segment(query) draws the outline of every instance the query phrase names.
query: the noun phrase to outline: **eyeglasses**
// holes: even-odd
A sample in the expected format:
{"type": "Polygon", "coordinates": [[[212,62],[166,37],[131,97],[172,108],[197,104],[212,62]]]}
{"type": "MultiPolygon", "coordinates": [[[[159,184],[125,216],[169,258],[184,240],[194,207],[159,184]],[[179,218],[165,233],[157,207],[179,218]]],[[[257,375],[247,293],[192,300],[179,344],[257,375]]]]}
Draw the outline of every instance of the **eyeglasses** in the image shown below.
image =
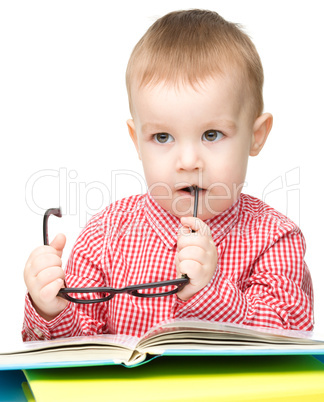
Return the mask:
{"type": "Polygon", "coordinates": [[[159,282],[145,283],[147,284],[132,285],[118,289],[110,287],[80,288],[63,288],[59,291],[58,296],[62,297],[72,302],[82,304],[87,304],[105,302],[112,299],[117,294],[129,294],[133,296],[144,298],[148,298],[168,296],[176,293],[182,289],[189,282],[189,278],[186,275],[186,277],[159,282]],[[77,297],[73,296],[77,294],[77,297]]]}
{"type": "MultiPolygon", "coordinates": [[[[134,285],[131,285],[123,288],[101,287],[69,288],[61,288],[57,295],[77,304],[88,304],[105,302],[112,299],[117,294],[129,294],[136,297],[146,298],[161,297],[172,295],[180,291],[188,284],[190,280],[188,276],[184,274],[181,278],[171,280],[134,285]]],[[[48,245],[48,220],[51,215],[62,217],[61,208],[51,208],[46,211],[44,215],[43,226],[43,235],[44,245],[48,245]]],[[[199,191],[198,187],[194,187],[193,190],[195,194],[194,207],[194,217],[197,217],[198,195],[199,191]]]]}

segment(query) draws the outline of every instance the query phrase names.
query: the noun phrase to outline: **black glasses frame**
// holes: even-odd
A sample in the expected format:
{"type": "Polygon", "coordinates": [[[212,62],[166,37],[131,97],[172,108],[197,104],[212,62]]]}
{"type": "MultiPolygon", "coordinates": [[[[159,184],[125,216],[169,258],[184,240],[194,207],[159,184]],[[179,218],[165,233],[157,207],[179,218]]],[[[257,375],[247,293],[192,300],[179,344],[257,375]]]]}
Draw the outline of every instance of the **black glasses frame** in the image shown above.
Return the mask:
{"type": "MultiPolygon", "coordinates": [[[[61,288],[57,295],[71,302],[79,304],[88,304],[105,302],[112,299],[117,294],[129,294],[133,296],[144,298],[149,298],[169,296],[178,292],[184,288],[188,284],[190,280],[188,276],[185,273],[182,277],[177,279],[143,284],[133,285],[118,289],[110,287],[96,287],[74,288],[61,288]],[[75,293],[83,294],[96,293],[108,293],[108,295],[97,299],[78,299],[69,295],[75,293]],[[165,286],[176,286],[176,288],[168,292],[154,293],[140,293],[141,290],[158,288],[165,286]]],[[[52,208],[45,211],[43,222],[43,237],[44,245],[49,245],[48,234],[48,220],[51,215],[62,217],[61,208],[52,208]]],[[[198,197],[199,191],[198,187],[194,187],[193,190],[195,195],[193,216],[197,218],[198,197]]]]}
{"type": "Polygon", "coordinates": [[[44,245],[49,245],[48,230],[48,220],[51,214],[52,215],[59,217],[62,217],[62,214],[60,206],[59,208],[51,208],[45,211],[45,212],[43,220],[43,239],[44,245]]]}
{"type": "Polygon", "coordinates": [[[129,294],[136,297],[147,298],[168,296],[176,293],[189,283],[189,279],[186,275],[186,277],[178,278],[179,279],[135,285],[131,285],[120,289],[110,287],[78,288],[62,288],[57,295],[74,303],[87,304],[104,302],[110,300],[117,294],[129,294]],[[97,299],[78,299],[69,295],[72,293],[98,293],[107,293],[107,296],[102,297],[97,299]],[[141,290],[158,288],[165,286],[176,286],[176,288],[170,291],[158,293],[140,293],[141,290]]]}

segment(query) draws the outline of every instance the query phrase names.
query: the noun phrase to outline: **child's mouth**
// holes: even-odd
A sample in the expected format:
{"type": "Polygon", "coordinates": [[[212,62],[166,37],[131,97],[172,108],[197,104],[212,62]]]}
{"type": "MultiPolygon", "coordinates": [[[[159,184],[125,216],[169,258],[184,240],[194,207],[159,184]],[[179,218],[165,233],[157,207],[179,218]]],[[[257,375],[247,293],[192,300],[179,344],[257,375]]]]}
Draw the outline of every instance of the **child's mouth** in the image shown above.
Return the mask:
{"type": "MultiPolygon", "coordinates": [[[[193,185],[191,186],[184,187],[179,189],[179,191],[187,193],[193,196],[195,195],[195,193],[197,186],[193,185]]],[[[204,191],[204,189],[199,187],[198,186],[198,191],[200,192],[204,191]]]]}

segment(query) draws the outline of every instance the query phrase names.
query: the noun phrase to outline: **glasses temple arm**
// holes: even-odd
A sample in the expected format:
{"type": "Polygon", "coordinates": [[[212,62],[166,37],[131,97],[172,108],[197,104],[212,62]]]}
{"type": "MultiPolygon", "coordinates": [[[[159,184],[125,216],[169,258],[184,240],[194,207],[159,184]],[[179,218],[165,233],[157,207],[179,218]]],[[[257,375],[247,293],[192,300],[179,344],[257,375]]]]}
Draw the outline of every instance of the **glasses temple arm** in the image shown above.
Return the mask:
{"type": "Polygon", "coordinates": [[[49,245],[48,232],[48,220],[50,215],[53,215],[58,217],[62,217],[62,214],[60,206],[59,208],[52,208],[45,211],[43,222],[43,239],[44,245],[49,245]]]}

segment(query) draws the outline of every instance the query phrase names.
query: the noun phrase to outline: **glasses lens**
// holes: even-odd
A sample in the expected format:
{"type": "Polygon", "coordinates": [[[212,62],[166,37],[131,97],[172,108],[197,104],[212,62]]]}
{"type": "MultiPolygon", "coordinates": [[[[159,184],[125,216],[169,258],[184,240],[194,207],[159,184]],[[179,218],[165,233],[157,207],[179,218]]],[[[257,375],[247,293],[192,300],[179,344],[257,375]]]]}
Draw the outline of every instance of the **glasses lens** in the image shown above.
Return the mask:
{"type": "Polygon", "coordinates": [[[137,291],[133,293],[134,296],[143,297],[149,297],[166,296],[177,292],[178,290],[178,285],[165,285],[163,286],[159,286],[147,288],[138,289],[137,291]]]}
{"type": "Polygon", "coordinates": [[[69,293],[64,293],[64,294],[67,299],[76,303],[86,304],[95,303],[106,301],[110,299],[111,297],[110,293],[104,292],[97,292],[85,293],[81,293],[67,292],[69,293]]]}

